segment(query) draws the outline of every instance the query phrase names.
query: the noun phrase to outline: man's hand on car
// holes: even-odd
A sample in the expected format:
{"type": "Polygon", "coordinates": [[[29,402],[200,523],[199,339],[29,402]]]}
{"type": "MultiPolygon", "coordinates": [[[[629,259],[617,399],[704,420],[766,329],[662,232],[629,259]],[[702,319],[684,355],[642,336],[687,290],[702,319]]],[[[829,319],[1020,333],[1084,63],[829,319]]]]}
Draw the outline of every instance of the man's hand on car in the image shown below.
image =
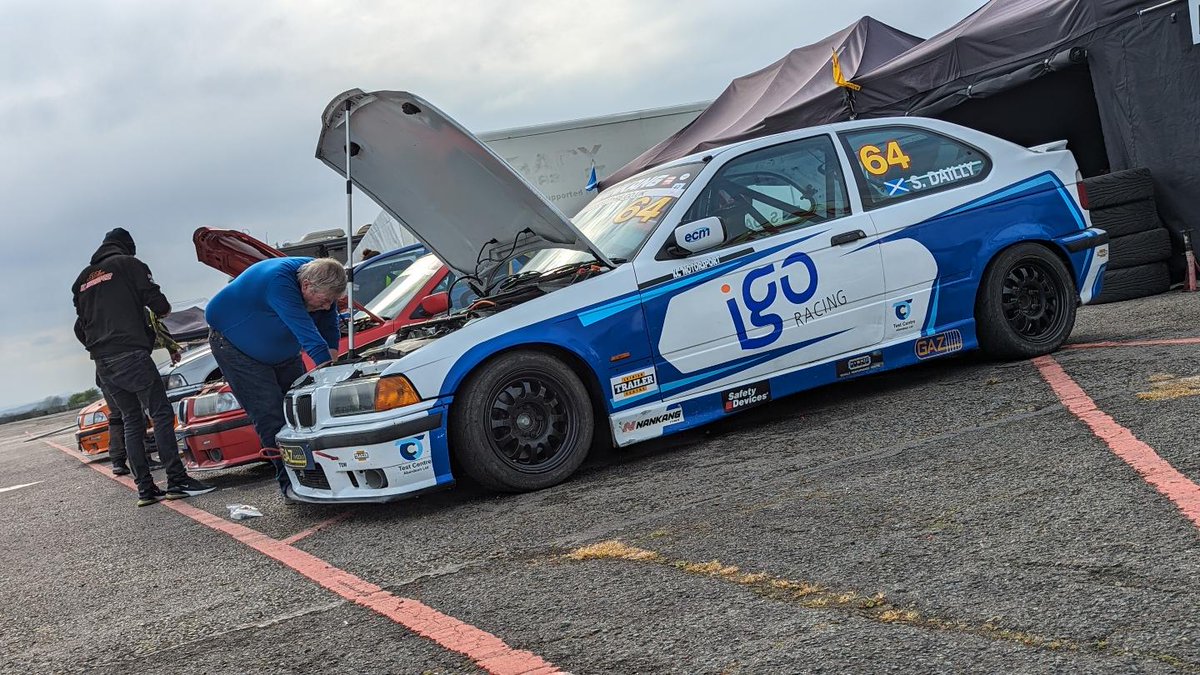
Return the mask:
{"type": "Polygon", "coordinates": [[[171,351],[170,354],[170,359],[172,364],[178,364],[181,360],[181,352],[177,351],[171,351]]]}

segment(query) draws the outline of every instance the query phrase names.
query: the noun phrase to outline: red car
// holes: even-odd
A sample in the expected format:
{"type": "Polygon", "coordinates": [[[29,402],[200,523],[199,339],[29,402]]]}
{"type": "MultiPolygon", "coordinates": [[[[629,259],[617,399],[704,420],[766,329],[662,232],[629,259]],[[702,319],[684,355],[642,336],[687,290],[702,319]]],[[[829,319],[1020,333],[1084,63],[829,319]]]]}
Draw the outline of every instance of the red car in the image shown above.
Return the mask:
{"type": "MultiPolygon", "coordinates": [[[[251,422],[227,384],[218,382],[208,386],[195,396],[184,398],[177,404],[178,436],[185,464],[189,470],[217,469],[266,460],[251,422]]],[[[375,297],[363,304],[356,303],[355,348],[385,339],[403,326],[446,311],[454,277],[436,256],[424,255],[406,267],[375,297]]],[[[200,228],[193,237],[199,261],[234,277],[256,261],[284,254],[241,232],[200,228]]],[[[454,285],[455,307],[464,305],[471,296],[466,283],[454,285]]],[[[348,349],[348,339],[343,335],[338,352],[344,354],[348,349]]],[[[305,356],[305,364],[311,369],[314,364],[305,356]]]]}

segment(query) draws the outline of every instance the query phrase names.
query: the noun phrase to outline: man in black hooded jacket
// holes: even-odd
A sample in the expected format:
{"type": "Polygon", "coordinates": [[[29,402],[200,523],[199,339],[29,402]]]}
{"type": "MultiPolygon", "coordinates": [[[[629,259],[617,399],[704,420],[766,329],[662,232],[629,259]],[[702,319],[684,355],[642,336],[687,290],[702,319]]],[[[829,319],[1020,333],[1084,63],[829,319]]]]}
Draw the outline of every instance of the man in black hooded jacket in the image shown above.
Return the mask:
{"type": "Polygon", "coordinates": [[[150,356],[156,338],[145,311],[147,307],[161,317],[169,314],[171,307],[145,264],[134,256],[136,249],[132,236],[122,228],[115,228],[106,234],[102,243],[72,286],[73,298],[77,314],[74,332],[96,363],[97,374],[106,392],[112,397],[123,417],[126,454],[138,488],[138,507],[152,504],[161,498],[178,499],[209,492],[214,489],[188,475],[179,457],[174,428],[174,414],[156,366],[150,356]],[[166,470],[168,483],[166,493],[159,489],[150,473],[142,436],[146,425],[143,410],[149,411],[161,462],[166,470]]]}

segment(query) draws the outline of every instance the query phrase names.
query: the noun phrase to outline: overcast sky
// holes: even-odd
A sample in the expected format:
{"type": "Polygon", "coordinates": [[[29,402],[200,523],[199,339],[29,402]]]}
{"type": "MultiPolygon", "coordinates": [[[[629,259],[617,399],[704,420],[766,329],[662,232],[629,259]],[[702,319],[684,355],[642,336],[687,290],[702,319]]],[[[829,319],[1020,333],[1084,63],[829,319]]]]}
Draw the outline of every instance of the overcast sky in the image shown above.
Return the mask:
{"type": "MultiPolygon", "coordinates": [[[[476,132],[707,100],[716,97],[731,79],[763,67],[797,46],[807,45],[868,15],[923,38],[943,30],[983,4],[982,0],[844,0],[828,3],[776,0],[663,2],[611,0],[602,3],[441,0],[437,2],[206,1],[202,2],[122,1],[57,2],[7,0],[0,12],[0,197],[4,236],[0,244],[4,321],[0,325],[0,356],[4,365],[0,409],[91,386],[92,364],[73,336],[70,285],[108,229],[119,225],[131,230],[143,259],[173,302],[210,297],[225,282],[221,274],[196,262],[189,235],[199,226],[242,229],[270,243],[297,239],[308,231],[345,226],[345,205],[341,180],[313,157],[323,107],[345,89],[401,89],[418,93],[476,132]]],[[[354,206],[358,225],[373,220],[379,208],[362,198],[354,206]]]]}

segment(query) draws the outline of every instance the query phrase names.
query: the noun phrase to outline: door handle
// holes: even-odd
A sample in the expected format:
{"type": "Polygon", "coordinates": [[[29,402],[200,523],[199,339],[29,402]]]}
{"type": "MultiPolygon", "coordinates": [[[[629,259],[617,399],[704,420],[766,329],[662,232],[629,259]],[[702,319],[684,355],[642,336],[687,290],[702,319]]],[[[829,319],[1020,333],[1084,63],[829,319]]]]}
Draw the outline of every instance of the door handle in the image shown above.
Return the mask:
{"type": "Polygon", "coordinates": [[[831,246],[836,246],[853,242],[867,237],[866,233],[861,229],[859,230],[855,230],[835,235],[831,239],[831,246]]]}

